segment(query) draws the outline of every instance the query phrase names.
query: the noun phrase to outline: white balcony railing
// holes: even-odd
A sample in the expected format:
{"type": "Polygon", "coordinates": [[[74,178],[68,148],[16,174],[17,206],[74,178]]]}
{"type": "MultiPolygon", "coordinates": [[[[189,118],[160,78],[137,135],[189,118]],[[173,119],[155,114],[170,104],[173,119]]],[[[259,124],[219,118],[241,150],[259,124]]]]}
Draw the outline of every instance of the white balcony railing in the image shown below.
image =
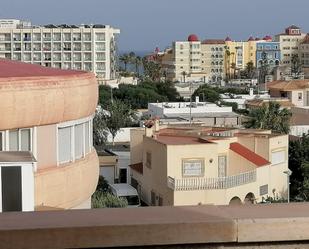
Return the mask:
{"type": "Polygon", "coordinates": [[[254,182],[256,181],[256,170],[247,172],[236,175],[224,177],[214,178],[191,178],[175,179],[169,176],[167,181],[168,187],[176,191],[181,191],[200,190],[223,189],[227,189],[254,182]]]}

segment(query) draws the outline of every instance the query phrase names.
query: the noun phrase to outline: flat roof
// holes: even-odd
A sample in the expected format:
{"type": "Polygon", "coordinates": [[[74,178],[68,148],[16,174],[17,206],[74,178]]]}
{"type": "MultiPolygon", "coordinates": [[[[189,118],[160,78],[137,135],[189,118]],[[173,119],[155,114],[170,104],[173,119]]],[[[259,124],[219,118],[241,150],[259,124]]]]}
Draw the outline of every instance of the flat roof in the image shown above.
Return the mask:
{"type": "Polygon", "coordinates": [[[0,162],[5,163],[23,162],[36,162],[36,160],[31,152],[27,151],[1,151],[0,154],[0,162]]]}

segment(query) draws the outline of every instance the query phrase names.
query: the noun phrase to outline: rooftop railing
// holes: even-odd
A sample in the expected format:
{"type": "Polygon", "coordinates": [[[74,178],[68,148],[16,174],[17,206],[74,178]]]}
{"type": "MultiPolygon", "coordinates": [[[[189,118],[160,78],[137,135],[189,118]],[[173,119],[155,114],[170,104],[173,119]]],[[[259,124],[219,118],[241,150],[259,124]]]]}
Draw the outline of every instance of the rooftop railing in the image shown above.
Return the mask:
{"type": "Polygon", "coordinates": [[[176,191],[184,191],[201,190],[224,189],[232,188],[254,182],[256,181],[256,170],[251,171],[232,176],[213,178],[200,178],[202,177],[191,178],[175,179],[169,176],[167,181],[168,187],[176,191]]]}

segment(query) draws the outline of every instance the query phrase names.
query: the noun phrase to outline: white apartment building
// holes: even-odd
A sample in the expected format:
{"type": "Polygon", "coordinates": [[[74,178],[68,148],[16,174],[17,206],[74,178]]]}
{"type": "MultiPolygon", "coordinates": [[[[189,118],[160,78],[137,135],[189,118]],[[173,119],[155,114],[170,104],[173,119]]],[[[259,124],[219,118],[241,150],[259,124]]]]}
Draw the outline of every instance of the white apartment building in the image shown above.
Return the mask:
{"type": "Polygon", "coordinates": [[[293,25],[286,28],[284,33],[276,35],[275,37],[275,41],[280,42],[281,58],[281,64],[284,65],[291,65],[291,61],[293,53],[294,54],[299,54],[299,46],[303,40],[306,35],[305,33],[301,33],[301,29],[298,27],[294,25],[293,25]]]}
{"type": "Polygon", "coordinates": [[[96,24],[86,25],[83,24],[78,26],[65,24],[57,25],[52,24],[41,26],[32,25],[28,22],[12,19],[4,19],[0,21],[0,58],[16,60],[56,68],[67,69],[84,70],[94,72],[101,83],[114,79],[116,75],[116,44],[115,35],[120,33],[120,30],[111,27],[107,25],[96,24]]]}

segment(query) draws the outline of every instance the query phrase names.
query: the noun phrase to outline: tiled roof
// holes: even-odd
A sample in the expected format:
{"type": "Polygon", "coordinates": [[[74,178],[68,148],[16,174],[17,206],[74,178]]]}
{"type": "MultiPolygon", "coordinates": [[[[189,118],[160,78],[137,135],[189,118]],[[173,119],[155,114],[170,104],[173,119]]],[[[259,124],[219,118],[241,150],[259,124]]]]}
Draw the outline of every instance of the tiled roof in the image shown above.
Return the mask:
{"type": "Polygon", "coordinates": [[[241,156],[254,164],[258,167],[264,166],[270,164],[270,162],[264,158],[252,151],[247,148],[239,143],[235,142],[230,144],[230,150],[231,150],[241,156]]]}
{"type": "Polygon", "coordinates": [[[139,163],[137,163],[129,165],[130,168],[141,174],[143,174],[143,163],[141,162],[139,163]]]}
{"type": "Polygon", "coordinates": [[[274,81],[267,83],[267,88],[271,90],[277,90],[286,91],[293,90],[304,89],[309,88],[309,80],[291,80],[289,81],[274,81]]]}
{"type": "Polygon", "coordinates": [[[69,70],[65,70],[47,67],[42,66],[34,64],[26,63],[23,62],[4,59],[0,59],[0,78],[15,77],[26,77],[47,76],[55,76],[74,75],[83,73],[87,73],[85,71],[69,70]]]}
{"type": "Polygon", "coordinates": [[[246,101],[246,105],[250,107],[262,107],[264,105],[268,105],[270,101],[272,101],[280,104],[281,107],[294,107],[294,105],[291,101],[287,100],[273,99],[268,100],[258,99],[252,99],[254,100],[250,100],[246,101]]]}

